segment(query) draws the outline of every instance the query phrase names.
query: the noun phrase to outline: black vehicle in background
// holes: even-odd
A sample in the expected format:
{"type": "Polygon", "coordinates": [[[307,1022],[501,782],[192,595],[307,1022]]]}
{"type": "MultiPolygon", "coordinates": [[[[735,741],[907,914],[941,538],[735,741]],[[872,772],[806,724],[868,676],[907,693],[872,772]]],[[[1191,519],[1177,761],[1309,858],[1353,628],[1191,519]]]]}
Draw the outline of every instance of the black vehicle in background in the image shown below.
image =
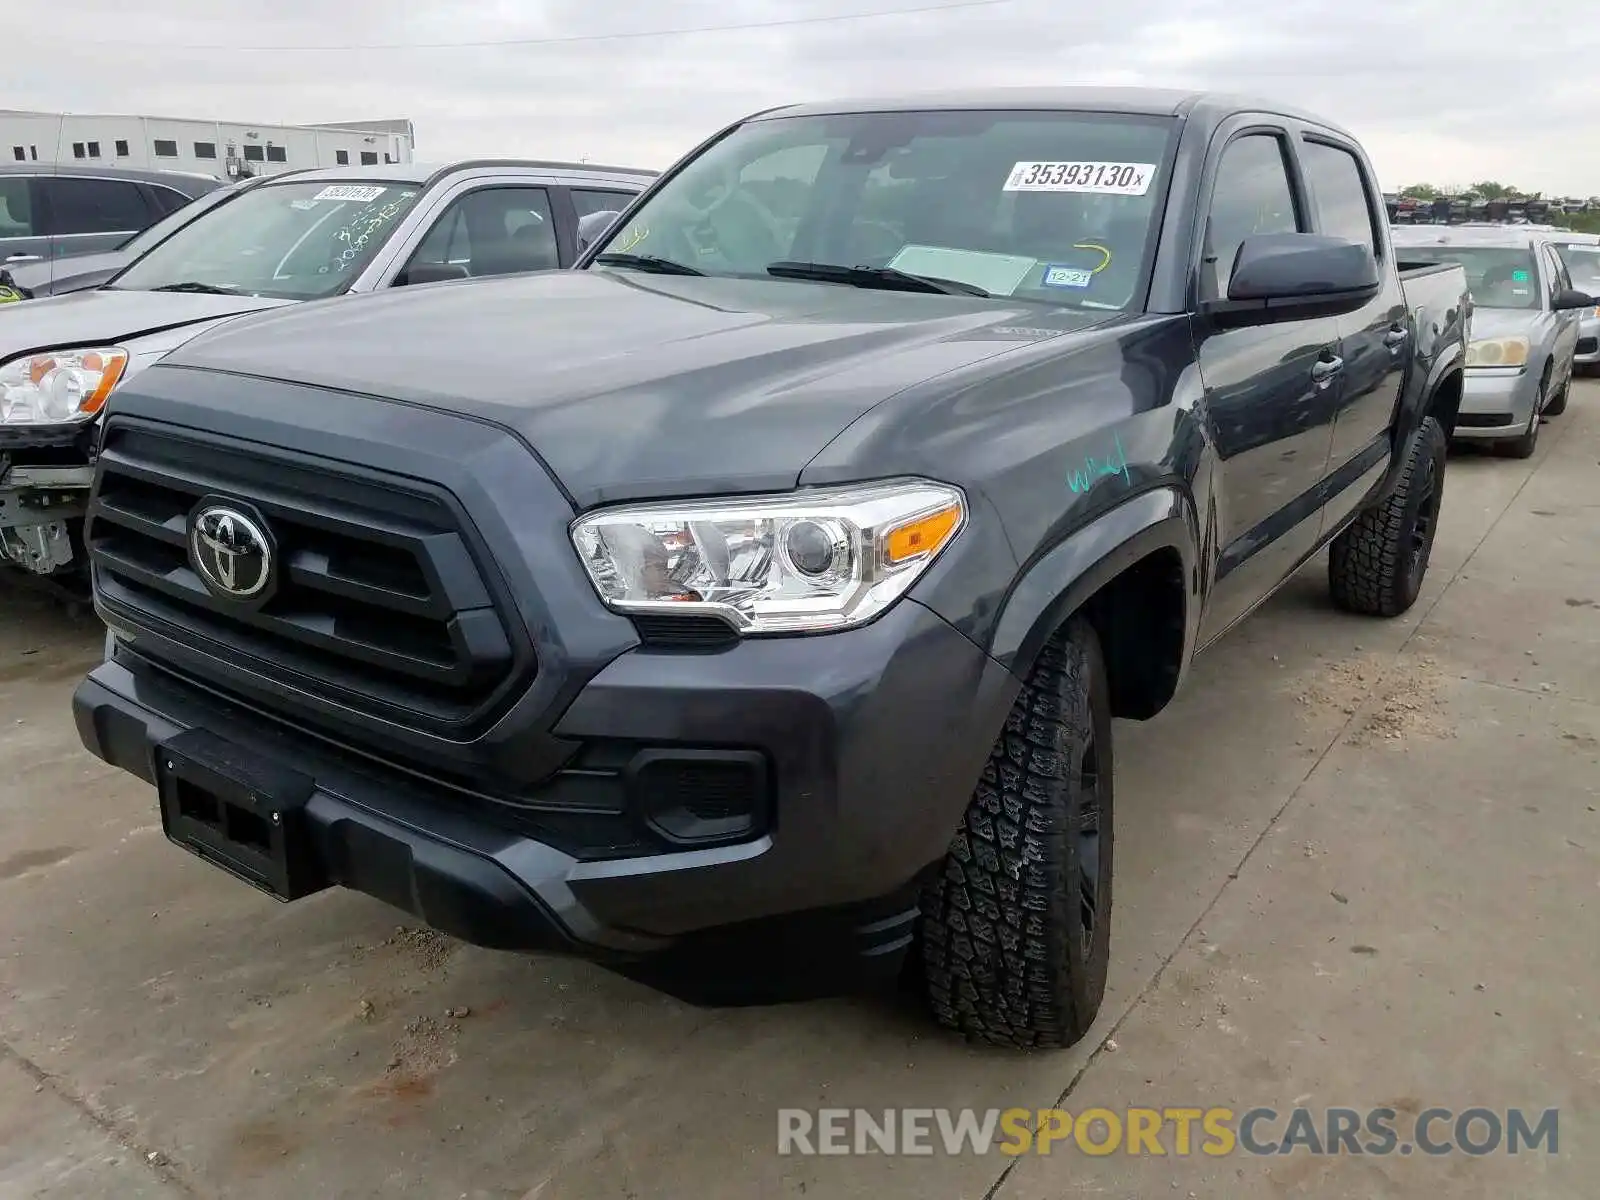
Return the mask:
{"type": "MultiPolygon", "coordinates": [[[[0,164],[0,270],[11,271],[37,264],[44,266],[46,292],[61,260],[114,250],[192,200],[224,186],[221,179],[195,173],[134,168],[28,163],[0,164]]],[[[35,272],[29,288],[37,293],[40,280],[35,272]]]]}

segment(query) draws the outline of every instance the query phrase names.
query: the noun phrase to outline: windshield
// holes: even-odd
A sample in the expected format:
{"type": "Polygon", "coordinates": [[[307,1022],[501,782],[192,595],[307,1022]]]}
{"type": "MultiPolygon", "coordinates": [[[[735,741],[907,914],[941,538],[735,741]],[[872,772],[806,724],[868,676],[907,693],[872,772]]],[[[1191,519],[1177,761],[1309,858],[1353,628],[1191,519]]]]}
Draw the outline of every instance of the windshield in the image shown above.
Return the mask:
{"type": "Polygon", "coordinates": [[[131,264],[110,286],[121,291],[181,288],[222,291],[289,299],[311,299],[339,294],[348,288],[412,206],[419,191],[417,185],[336,183],[321,181],[288,181],[251,187],[192,221],[131,264]]]}
{"type": "Polygon", "coordinates": [[[1600,293],[1600,244],[1575,243],[1571,244],[1557,244],[1555,248],[1571,276],[1574,288],[1593,294],[1600,293]]]}
{"type": "MultiPolygon", "coordinates": [[[[600,244],[595,265],[605,267],[608,254],[638,256],[630,266],[648,269],[638,258],[668,261],[710,276],[760,277],[806,278],[805,269],[818,265],[895,271],[950,282],[998,296],[1091,308],[1124,309],[1140,301],[1150,236],[1165,188],[1172,123],[1169,119],[1086,113],[958,111],[854,114],[757,120],[740,126],[684,168],[600,244]]],[[[865,286],[859,272],[842,281],[865,286]]]]}
{"type": "Polygon", "coordinates": [[[1541,309],[1537,268],[1531,250],[1524,248],[1480,247],[1449,245],[1404,246],[1397,249],[1398,257],[1409,263],[1458,263],[1463,266],[1474,303],[1481,307],[1527,310],[1541,309]]]}

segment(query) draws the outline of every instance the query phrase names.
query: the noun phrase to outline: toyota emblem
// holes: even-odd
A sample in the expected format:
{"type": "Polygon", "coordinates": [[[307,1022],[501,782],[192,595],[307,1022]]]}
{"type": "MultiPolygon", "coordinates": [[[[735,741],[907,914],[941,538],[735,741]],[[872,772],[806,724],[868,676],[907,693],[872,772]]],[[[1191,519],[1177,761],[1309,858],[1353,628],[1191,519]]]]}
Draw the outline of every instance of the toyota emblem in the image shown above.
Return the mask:
{"type": "Polygon", "coordinates": [[[195,569],[208,590],[220,598],[233,601],[250,601],[263,595],[272,581],[276,565],[270,536],[259,518],[227,503],[211,503],[200,506],[190,520],[189,543],[195,569]]]}

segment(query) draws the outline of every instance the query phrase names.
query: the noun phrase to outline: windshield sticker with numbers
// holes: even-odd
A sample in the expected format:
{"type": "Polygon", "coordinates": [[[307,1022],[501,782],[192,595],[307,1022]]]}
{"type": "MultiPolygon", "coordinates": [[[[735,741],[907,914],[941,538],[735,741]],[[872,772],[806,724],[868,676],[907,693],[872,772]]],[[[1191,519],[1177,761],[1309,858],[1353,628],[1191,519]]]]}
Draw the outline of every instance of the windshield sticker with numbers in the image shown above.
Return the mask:
{"type": "Polygon", "coordinates": [[[1053,162],[1026,161],[1016,163],[1006,179],[1003,190],[1022,192],[1067,192],[1138,196],[1147,194],[1157,168],[1155,164],[1089,161],[1079,162],[1053,162]]]}
{"type": "Polygon", "coordinates": [[[385,187],[343,185],[330,185],[317,193],[312,199],[319,201],[329,200],[342,201],[353,201],[365,203],[376,199],[386,191],[385,187]]]}
{"type": "Polygon", "coordinates": [[[1044,287],[1081,289],[1090,287],[1095,271],[1085,268],[1078,268],[1056,264],[1049,264],[1045,268],[1041,282],[1044,287]]]}

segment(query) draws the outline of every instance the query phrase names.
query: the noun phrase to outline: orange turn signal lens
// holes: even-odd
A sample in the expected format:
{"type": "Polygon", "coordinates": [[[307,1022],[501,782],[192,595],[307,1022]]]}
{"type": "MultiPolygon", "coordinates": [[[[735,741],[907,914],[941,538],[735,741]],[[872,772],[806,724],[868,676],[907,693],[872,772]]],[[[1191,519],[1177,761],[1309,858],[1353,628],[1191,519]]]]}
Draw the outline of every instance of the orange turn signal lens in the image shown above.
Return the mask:
{"type": "Polygon", "coordinates": [[[962,509],[953,505],[933,513],[922,516],[891,531],[885,540],[885,557],[889,564],[896,565],[937,552],[949,540],[961,521],[962,509]]]}

